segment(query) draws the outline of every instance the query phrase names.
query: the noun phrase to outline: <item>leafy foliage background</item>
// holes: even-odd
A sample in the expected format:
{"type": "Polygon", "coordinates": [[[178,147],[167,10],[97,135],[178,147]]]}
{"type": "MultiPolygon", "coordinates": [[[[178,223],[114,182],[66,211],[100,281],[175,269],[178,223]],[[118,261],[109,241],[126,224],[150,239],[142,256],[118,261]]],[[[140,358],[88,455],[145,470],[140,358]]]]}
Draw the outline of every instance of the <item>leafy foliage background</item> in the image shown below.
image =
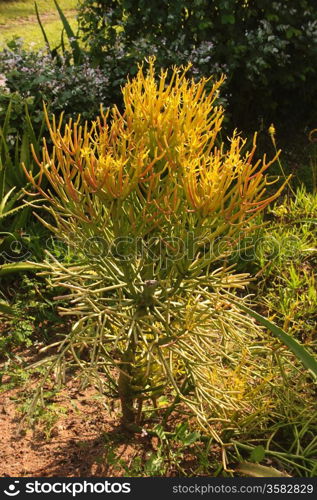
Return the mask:
{"type": "Polygon", "coordinates": [[[317,6],[315,0],[283,1],[257,0],[163,0],[156,2],[121,0],[80,0],[79,25],[95,61],[102,65],[110,51],[123,49],[125,54],[125,71],[133,74],[136,70],[135,62],[142,59],[146,53],[157,53],[158,65],[179,64],[193,58],[194,65],[193,72],[200,75],[224,71],[227,75],[227,94],[230,98],[230,108],[233,125],[243,129],[257,128],[262,120],[287,125],[288,132],[302,126],[312,126],[316,115],[316,103],[314,96],[316,92],[317,52],[317,6]]]}

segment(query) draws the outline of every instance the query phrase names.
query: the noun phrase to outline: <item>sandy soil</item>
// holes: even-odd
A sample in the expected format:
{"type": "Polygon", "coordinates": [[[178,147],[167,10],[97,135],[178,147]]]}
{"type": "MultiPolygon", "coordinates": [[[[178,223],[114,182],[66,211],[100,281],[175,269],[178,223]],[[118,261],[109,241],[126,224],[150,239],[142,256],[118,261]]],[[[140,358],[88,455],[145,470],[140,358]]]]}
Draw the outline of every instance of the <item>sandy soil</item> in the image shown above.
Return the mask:
{"type": "MultiPolygon", "coordinates": [[[[63,412],[58,414],[58,418],[52,422],[42,418],[30,428],[21,428],[21,406],[29,389],[28,384],[23,387],[15,388],[0,393],[0,477],[44,476],[49,477],[63,476],[68,477],[96,476],[122,476],[126,475],[123,468],[118,465],[118,460],[113,464],[113,454],[122,459],[128,467],[136,456],[143,455],[148,451],[153,450],[152,441],[149,437],[140,434],[130,435],[124,432],[118,423],[119,419],[116,413],[109,414],[96,390],[92,388],[81,390],[70,381],[65,389],[49,401],[63,412]]],[[[9,377],[3,376],[2,384],[10,382],[9,377]]]]}

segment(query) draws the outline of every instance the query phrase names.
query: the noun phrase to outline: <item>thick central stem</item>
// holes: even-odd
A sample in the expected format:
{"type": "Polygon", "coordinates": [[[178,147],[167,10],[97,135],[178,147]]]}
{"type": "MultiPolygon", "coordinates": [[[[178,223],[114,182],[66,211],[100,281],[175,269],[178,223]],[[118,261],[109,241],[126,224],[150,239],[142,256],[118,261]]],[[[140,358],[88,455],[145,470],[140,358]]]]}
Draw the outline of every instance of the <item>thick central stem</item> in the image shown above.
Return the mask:
{"type": "MultiPolygon", "coordinates": [[[[135,423],[136,418],[134,408],[133,406],[134,400],[132,393],[130,376],[121,369],[118,383],[119,395],[121,403],[122,417],[122,422],[123,426],[128,428],[135,423]]],[[[126,365],[123,369],[126,370],[126,365]]]]}
{"type": "Polygon", "coordinates": [[[132,372],[134,356],[134,342],[130,342],[128,347],[126,351],[122,356],[120,367],[120,372],[118,382],[118,390],[121,404],[122,416],[122,425],[126,428],[130,430],[132,429],[136,422],[136,413],[134,407],[134,399],[132,384],[132,380],[133,376],[132,372]]]}
{"type": "Polygon", "coordinates": [[[120,372],[118,382],[118,390],[121,403],[122,417],[122,425],[127,429],[132,430],[135,428],[140,416],[136,411],[134,407],[135,395],[133,389],[133,384],[136,374],[135,356],[136,346],[135,338],[136,331],[131,331],[134,327],[138,317],[146,315],[147,307],[151,305],[153,300],[153,295],[158,284],[156,280],[148,280],[144,282],[144,289],[137,303],[137,306],[130,331],[131,336],[126,351],[122,354],[120,366],[119,364],[120,372]]]}

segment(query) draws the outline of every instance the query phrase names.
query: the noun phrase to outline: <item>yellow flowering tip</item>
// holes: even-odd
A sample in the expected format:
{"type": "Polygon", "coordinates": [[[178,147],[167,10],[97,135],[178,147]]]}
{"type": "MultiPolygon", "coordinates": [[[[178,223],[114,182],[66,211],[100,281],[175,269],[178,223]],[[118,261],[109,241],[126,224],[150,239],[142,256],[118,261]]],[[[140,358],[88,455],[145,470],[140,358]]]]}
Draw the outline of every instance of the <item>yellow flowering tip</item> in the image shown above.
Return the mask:
{"type": "Polygon", "coordinates": [[[310,131],[308,137],[310,142],[317,142],[317,129],[314,129],[310,131]]]}
{"type": "Polygon", "coordinates": [[[275,128],[273,123],[272,123],[269,128],[268,131],[269,135],[274,136],[276,132],[275,128]]]}
{"type": "Polygon", "coordinates": [[[80,152],[83,158],[84,157],[90,157],[92,151],[91,150],[89,147],[84,147],[82,148],[81,148],[80,152]]]}

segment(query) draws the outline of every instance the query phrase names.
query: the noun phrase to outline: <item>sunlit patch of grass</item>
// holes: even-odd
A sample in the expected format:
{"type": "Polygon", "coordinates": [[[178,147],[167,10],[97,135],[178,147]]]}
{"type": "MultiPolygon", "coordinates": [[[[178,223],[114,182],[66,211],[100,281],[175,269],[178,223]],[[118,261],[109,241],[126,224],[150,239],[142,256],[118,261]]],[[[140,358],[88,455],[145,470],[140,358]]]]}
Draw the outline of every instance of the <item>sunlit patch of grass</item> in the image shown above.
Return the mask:
{"type": "MultiPolygon", "coordinates": [[[[44,39],[35,14],[34,1],[17,2],[13,1],[0,4],[0,26],[1,30],[0,41],[0,49],[6,45],[6,43],[16,37],[23,38],[26,48],[37,49],[45,46],[44,39]]],[[[54,4],[53,0],[46,1],[41,0],[37,2],[42,23],[52,47],[54,47],[60,43],[61,39],[61,34],[63,26],[54,4]]],[[[76,10],[77,0],[64,0],[59,3],[75,33],[77,30],[76,10]]]]}
{"type": "MultiPolygon", "coordinates": [[[[7,25],[8,20],[12,20],[19,21],[21,17],[35,16],[34,1],[32,0],[21,0],[19,1],[7,1],[3,3],[0,3],[0,24],[7,25]]],[[[37,3],[40,13],[46,14],[49,13],[55,13],[56,11],[55,5],[53,0],[37,0],[37,3]]],[[[59,0],[58,2],[61,8],[66,12],[70,10],[76,9],[79,0],[59,0]]]]}
{"type": "Polygon", "coordinates": [[[317,246],[317,194],[308,193],[303,187],[297,189],[295,198],[285,200],[281,203],[277,204],[271,209],[272,221],[266,228],[256,252],[259,267],[256,291],[260,302],[264,305],[272,319],[280,324],[285,330],[306,343],[315,343],[315,320],[317,308],[317,302],[316,283],[317,279],[316,270],[317,246]]]}
{"type": "MultiPolygon", "coordinates": [[[[0,38],[0,48],[4,46],[9,41],[16,37],[20,37],[23,38],[25,48],[38,49],[45,46],[45,42],[40,28],[38,24],[28,23],[18,26],[16,25],[6,28],[0,38]]],[[[52,48],[60,44],[61,40],[62,26],[60,19],[54,19],[54,20],[43,23],[47,36],[52,48]]],[[[77,21],[75,15],[71,16],[66,16],[74,32],[77,30],[77,21]]],[[[66,35],[64,39],[66,45],[68,41],[66,35]]]]}

